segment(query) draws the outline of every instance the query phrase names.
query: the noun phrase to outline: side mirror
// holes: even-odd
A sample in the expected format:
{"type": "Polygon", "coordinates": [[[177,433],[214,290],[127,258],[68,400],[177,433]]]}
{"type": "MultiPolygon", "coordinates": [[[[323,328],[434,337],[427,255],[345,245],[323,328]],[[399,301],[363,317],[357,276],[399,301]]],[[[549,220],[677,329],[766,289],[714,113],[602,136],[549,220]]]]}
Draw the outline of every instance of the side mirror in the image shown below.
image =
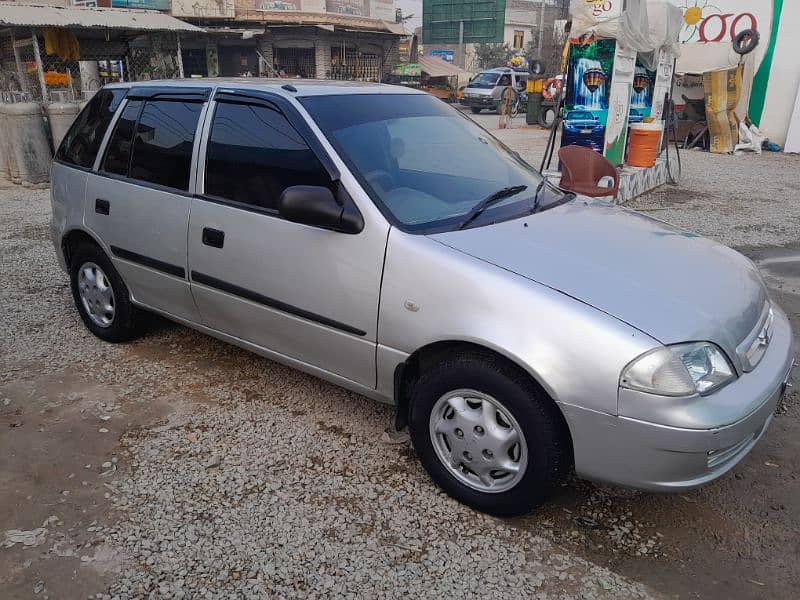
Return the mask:
{"type": "Polygon", "coordinates": [[[340,194],[345,199],[337,199],[328,187],[298,185],[286,188],[280,196],[278,209],[279,215],[289,221],[299,223],[350,234],[358,233],[362,230],[364,225],[362,216],[345,192],[340,194]]]}

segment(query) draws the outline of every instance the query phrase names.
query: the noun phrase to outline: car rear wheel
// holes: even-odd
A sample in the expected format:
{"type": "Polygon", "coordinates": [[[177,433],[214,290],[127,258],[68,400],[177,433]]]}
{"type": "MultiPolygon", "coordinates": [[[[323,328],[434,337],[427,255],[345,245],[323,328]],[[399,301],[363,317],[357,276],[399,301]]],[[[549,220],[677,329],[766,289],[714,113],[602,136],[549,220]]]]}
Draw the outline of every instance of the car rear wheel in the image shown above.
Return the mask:
{"type": "Polygon", "coordinates": [[[478,114],[480,113],[482,109],[478,107],[471,107],[471,112],[474,114],[478,114]]]}
{"type": "Polygon", "coordinates": [[[85,325],[94,335],[108,342],[120,342],[130,340],[140,332],[137,326],[137,311],[130,301],[128,290],[114,266],[102,250],[94,245],[81,245],[70,259],[70,275],[73,298],[77,309],[85,325]]]}
{"type": "Polygon", "coordinates": [[[512,516],[528,513],[545,501],[566,472],[571,461],[569,437],[559,410],[548,396],[520,368],[489,352],[457,354],[423,373],[413,384],[410,397],[410,424],[412,441],[424,467],[435,482],[452,497],[478,510],[498,516],[512,516]]]}

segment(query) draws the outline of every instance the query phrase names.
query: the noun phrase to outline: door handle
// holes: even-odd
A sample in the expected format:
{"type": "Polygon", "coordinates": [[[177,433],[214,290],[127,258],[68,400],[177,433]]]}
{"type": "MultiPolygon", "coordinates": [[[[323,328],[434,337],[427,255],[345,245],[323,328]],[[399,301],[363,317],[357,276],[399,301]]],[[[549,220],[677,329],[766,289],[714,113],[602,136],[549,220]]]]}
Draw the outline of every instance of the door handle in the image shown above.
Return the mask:
{"type": "Polygon", "coordinates": [[[223,231],[211,228],[204,227],[202,231],[202,243],[205,245],[217,248],[223,248],[225,234],[223,231]]]}
{"type": "Polygon", "coordinates": [[[110,201],[98,198],[95,202],[95,212],[99,214],[106,215],[110,215],[110,201]]]}

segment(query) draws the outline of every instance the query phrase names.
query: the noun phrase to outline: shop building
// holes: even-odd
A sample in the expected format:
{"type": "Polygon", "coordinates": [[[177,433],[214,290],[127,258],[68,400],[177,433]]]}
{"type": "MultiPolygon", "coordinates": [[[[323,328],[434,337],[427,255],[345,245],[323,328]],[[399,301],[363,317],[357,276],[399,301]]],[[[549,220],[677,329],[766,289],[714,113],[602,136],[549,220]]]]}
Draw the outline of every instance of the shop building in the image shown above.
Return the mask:
{"type": "MultiPolygon", "coordinates": [[[[738,63],[738,57],[731,51],[731,42],[740,33],[748,29],[757,29],[760,37],[759,45],[743,62],[742,100],[737,108],[737,116],[742,119],[746,113],[769,139],[781,145],[786,145],[792,132],[790,146],[795,152],[800,151],[800,67],[796,58],[800,52],[800,2],[787,0],[671,0],[683,11],[684,26],[680,34],[681,52],[677,67],[677,73],[701,73],[727,68],[738,63]]],[[[682,83],[675,91],[676,101],[680,106],[703,100],[702,86],[692,85],[690,81],[682,83]]]]}
{"type": "Polygon", "coordinates": [[[291,0],[225,0],[218,2],[211,0],[173,0],[171,15],[204,28],[207,35],[182,40],[182,58],[186,76],[272,76],[371,81],[379,81],[396,66],[399,59],[399,46],[406,33],[402,24],[395,22],[394,3],[390,0],[291,0]]]}

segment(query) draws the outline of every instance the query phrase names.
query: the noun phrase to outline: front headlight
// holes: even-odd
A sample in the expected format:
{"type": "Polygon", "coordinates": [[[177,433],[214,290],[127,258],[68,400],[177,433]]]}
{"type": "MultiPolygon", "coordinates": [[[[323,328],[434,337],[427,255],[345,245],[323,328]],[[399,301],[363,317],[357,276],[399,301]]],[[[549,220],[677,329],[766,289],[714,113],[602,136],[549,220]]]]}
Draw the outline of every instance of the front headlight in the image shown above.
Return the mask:
{"type": "Polygon", "coordinates": [[[707,342],[694,342],[662,347],[648,352],[634,360],[623,370],[620,380],[621,387],[666,396],[686,396],[698,393],[702,394],[709,393],[726,384],[735,377],[733,369],[723,352],[714,344],[707,342]]]}

